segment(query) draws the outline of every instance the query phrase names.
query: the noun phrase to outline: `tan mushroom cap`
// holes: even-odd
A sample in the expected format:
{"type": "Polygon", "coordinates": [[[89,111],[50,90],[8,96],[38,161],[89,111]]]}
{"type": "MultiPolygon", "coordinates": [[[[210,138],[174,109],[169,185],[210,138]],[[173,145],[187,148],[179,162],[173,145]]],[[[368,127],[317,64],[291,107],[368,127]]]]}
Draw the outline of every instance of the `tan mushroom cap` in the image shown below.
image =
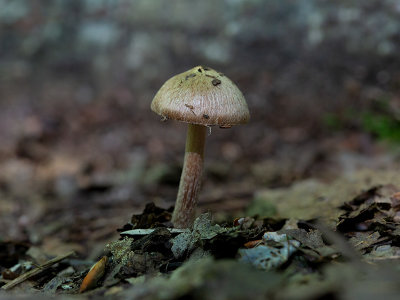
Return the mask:
{"type": "Polygon", "coordinates": [[[223,74],[207,67],[198,66],[179,74],[167,80],[157,93],[154,98],[151,104],[151,109],[158,114],[166,118],[194,124],[209,125],[218,125],[224,127],[229,127],[233,125],[247,123],[250,117],[248,107],[244,97],[236,85],[228,78],[223,74]]]}

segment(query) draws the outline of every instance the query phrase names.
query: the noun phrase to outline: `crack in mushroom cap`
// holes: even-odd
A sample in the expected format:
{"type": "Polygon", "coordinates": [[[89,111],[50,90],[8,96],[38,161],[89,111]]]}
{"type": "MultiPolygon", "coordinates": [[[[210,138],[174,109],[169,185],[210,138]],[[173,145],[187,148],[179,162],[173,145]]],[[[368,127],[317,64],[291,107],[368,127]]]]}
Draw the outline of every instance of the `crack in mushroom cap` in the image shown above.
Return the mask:
{"type": "Polygon", "coordinates": [[[207,126],[214,125],[225,127],[229,127],[233,125],[247,123],[250,117],[247,104],[243,95],[236,85],[228,78],[225,75],[207,67],[197,66],[187,71],[174,76],[165,82],[155,96],[151,104],[151,109],[156,113],[166,118],[194,124],[198,124],[207,126]]]}

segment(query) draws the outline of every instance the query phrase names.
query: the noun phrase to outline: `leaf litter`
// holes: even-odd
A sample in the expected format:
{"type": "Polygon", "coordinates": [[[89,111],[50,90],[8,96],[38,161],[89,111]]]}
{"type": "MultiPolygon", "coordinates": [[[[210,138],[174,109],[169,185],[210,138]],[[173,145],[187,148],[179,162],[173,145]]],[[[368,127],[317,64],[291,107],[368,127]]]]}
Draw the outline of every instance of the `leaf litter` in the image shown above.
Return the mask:
{"type": "MultiPolygon", "coordinates": [[[[197,299],[264,299],[268,298],[283,299],[319,299],[330,296],[336,299],[360,298],[366,295],[385,295],[389,299],[397,297],[399,289],[400,268],[390,263],[400,259],[400,226],[399,217],[400,191],[395,185],[377,185],[360,194],[337,208],[340,214],[333,228],[330,223],[325,226],[314,218],[302,220],[275,216],[265,217],[243,217],[228,223],[214,224],[210,213],[199,215],[191,229],[173,230],[170,220],[172,209],[163,209],[148,203],[142,214],[134,215],[129,223],[119,230],[121,239],[109,243],[105,248],[99,262],[103,262],[99,272],[88,262],[70,258],[52,266],[48,270],[31,279],[32,285],[26,288],[39,292],[68,295],[75,294],[81,289],[82,295],[111,297],[115,299],[179,299],[186,297],[197,299]],[[80,287],[91,268],[93,280],[87,289],[80,287]]],[[[3,243],[1,247],[9,252],[0,261],[2,273],[1,281],[3,285],[8,282],[7,276],[19,277],[30,272],[20,267],[30,259],[27,255],[30,245],[3,243]]]]}

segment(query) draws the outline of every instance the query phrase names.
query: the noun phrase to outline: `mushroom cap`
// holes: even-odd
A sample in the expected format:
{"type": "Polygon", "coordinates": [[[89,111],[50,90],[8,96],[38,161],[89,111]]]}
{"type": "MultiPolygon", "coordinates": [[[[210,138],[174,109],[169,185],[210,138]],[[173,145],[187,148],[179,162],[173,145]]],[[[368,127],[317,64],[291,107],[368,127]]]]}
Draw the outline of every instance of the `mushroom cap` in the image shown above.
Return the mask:
{"type": "Polygon", "coordinates": [[[172,119],[184,122],[203,125],[207,126],[212,125],[217,125],[223,127],[228,127],[239,124],[247,123],[250,117],[247,104],[243,95],[236,85],[228,78],[223,74],[207,67],[197,66],[187,71],[174,76],[165,82],[155,96],[151,104],[151,109],[156,113],[167,119],[172,119]]]}

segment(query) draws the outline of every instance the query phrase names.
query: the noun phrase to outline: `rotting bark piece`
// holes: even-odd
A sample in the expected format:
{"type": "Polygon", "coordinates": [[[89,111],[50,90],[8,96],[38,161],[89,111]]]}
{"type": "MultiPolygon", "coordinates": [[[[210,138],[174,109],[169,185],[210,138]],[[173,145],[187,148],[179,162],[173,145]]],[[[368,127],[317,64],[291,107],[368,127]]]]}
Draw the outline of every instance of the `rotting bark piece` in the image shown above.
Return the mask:
{"type": "Polygon", "coordinates": [[[167,228],[156,228],[152,233],[141,238],[135,241],[131,245],[131,250],[141,250],[147,252],[159,252],[165,254],[171,254],[171,241],[172,235],[167,228]]]}
{"type": "Polygon", "coordinates": [[[131,216],[131,226],[126,226],[119,231],[124,231],[132,229],[141,229],[154,228],[158,227],[167,226],[171,219],[172,207],[168,209],[165,209],[158,207],[153,203],[148,203],[144,209],[143,213],[131,216]]]}

